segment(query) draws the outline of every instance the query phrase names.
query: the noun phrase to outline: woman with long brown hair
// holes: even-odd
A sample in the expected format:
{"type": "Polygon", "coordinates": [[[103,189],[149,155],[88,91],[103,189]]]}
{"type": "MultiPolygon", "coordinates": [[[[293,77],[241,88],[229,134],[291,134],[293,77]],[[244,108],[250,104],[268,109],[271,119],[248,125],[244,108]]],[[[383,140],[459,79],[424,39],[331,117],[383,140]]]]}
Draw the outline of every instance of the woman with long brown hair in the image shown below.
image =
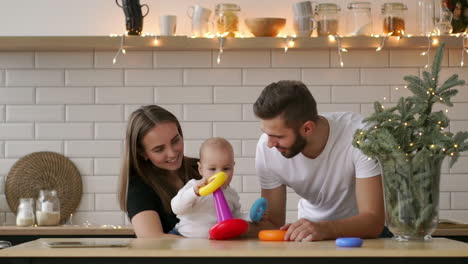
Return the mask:
{"type": "Polygon", "coordinates": [[[119,187],[119,200],[121,209],[126,212],[131,221],[137,237],[152,237],[173,236],[169,234],[179,220],[171,210],[170,201],[185,184],[191,179],[201,179],[197,166],[197,159],[184,156],[184,147],[183,136],[180,124],[175,116],[163,108],[156,105],[147,105],[138,109],[131,114],[127,128],[125,149],[122,159],[122,164],[119,187]]]}

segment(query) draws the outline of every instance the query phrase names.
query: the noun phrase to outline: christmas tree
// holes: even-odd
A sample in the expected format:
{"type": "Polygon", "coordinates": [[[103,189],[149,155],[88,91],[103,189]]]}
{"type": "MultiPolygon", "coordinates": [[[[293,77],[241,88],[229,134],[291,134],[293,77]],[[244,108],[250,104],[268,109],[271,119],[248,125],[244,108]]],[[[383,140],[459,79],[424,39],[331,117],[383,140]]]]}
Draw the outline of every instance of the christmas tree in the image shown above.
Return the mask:
{"type": "Polygon", "coordinates": [[[439,76],[445,44],[441,44],[438,48],[433,62],[431,72],[423,71],[422,79],[417,76],[405,76],[404,79],[407,83],[407,87],[414,95],[404,98],[400,98],[397,105],[386,109],[378,102],[374,103],[375,112],[364,120],[368,128],[357,130],[354,136],[353,145],[363,151],[366,155],[379,161],[382,169],[384,188],[386,220],[392,232],[404,240],[408,238],[418,238],[430,236],[437,223],[439,194],[440,171],[442,162],[447,155],[451,158],[450,167],[456,162],[460,152],[468,150],[468,132],[459,132],[454,134],[446,130],[450,121],[443,111],[433,111],[433,106],[438,103],[448,106],[453,106],[451,100],[458,92],[454,87],[466,83],[454,74],[439,86],[439,76]]]}

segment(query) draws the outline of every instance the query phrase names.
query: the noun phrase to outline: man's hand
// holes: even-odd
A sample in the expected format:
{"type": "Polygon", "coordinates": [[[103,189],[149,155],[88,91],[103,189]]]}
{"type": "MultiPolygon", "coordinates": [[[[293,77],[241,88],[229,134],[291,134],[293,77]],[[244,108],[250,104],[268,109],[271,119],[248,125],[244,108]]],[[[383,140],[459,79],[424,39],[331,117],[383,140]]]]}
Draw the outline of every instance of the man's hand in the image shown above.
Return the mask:
{"type": "Polygon", "coordinates": [[[290,223],[285,225],[280,228],[282,230],[287,230],[285,237],[285,240],[296,241],[296,242],[307,241],[315,241],[324,240],[328,238],[333,236],[332,234],[333,230],[324,222],[312,222],[306,219],[302,218],[301,219],[291,224],[290,223]]]}

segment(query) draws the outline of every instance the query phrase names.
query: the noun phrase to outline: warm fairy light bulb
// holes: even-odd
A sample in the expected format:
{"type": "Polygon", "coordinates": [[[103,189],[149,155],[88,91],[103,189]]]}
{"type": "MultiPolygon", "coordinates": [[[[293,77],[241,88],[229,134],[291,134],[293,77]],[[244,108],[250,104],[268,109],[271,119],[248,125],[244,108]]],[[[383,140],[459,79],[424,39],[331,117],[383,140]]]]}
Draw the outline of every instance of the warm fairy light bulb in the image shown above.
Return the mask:
{"type": "Polygon", "coordinates": [[[427,55],[427,52],[423,51],[425,52],[421,52],[420,55],[423,56],[427,55]]]}
{"type": "Polygon", "coordinates": [[[285,54],[288,50],[288,46],[286,45],[285,45],[284,50],[285,54]]]}
{"type": "Polygon", "coordinates": [[[438,38],[434,38],[432,41],[432,45],[438,45],[439,43],[439,39],[438,38]]]}
{"type": "Polygon", "coordinates": [[[125,54],[126,54],[126,50],[124,49],[122,49],[122,53],[125,54]]]}
{"type": "Polygon", "coordinates": [[[154,46],[155,45],[159,45],[159,40],[156,36],[153,41],[154,46]]]}
{"type": "Polygon", "coordinates": [[[453,151],[452,153],[450,153],[451,156],[455,156],[454,155],[453,151]]]}
{"type": "Polygon", "coordinates": [[[113,58],[113,62],[112,60],[113,64],[116,64],[116,58],[113,58]]]}
{"type": "Polygon", "coordinates": [[[336,39],[333,35],[328,35],[328,37],[329,41],[333,42],[337,40],[336,39]]]}
{"type": "Polygon", "coordinates": [[[393,121],[391,120],[393,119],[388,119],[389,122],[393,121]]]}
{"type": "Polygon", "coordinates": [[[458,144],[454,144],[454,148],[458,148],[458,144]]]}
{"type": "Polygon", "coordinates": [[[410,143],[409,145],[411,148],[414,144],[415,143],[410,143]]]}
{"type": "Polygon", "coordinates": [[[445,112],[448,113],[450,111],[447,109],[445,109],[445,112]]]}
{"type": "Polygon", "coordinates": [[[376,51],[378,51],[382,50],[382,47],[380,45],[377,49],[376,47],[376,51]]]}
{"type": "Polygon", "coordinates": [[[349,51],[345,48],[341,48],[341,52],[347,52],[349,51]]]}
{"type": "Polygon", "coordinates": [[[405,121],[404,126],[407,126],[409,124],[406,122],[405,121]]]}
{"type": "Polygon", "coordinates": [[[290,47],[294,47],[295,45],[295,44],[294,40],[290,40],[288,43],[289,48],[290,47]]]}
{"type": "Polygon", "coordinates": [[[340,61],[340,67],[343,67],[344,65],[343,61],[340,61]]]}
{"type": "Polygon", "coordinates": [[[431,149],[434,149],[435,147],[434,143],[433,145],[432,143],[430,146],[431,149]]]}
{"type": "Polygon", "coordinates": [[[398,92],[399,88],[400,87],[395,87],[395,91],[396,89],[398,92]]]}

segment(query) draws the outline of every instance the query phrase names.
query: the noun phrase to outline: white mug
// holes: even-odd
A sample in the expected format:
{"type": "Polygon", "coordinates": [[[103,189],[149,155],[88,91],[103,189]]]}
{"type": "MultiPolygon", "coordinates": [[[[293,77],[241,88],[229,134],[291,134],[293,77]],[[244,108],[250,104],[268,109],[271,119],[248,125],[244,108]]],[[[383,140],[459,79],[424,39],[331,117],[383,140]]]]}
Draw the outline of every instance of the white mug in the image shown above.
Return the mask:
{"type": "Polygon", "coordinates": [[[298,17],[313,16],[313,12],[312,3],[311,1],[305,1],[301,2],[298,2],[293,4],[293,12],[295,17],[298,17]]]}
{"type": "Polygon", "coordinates": [[[160,25],[159,23],[160,29],[160,35],[165,36],[174,36],[176,32],[177,17],[174,15],[161,15],[159,19],[160,25]]]}
{"type": "Polygon", "coordinates": [[[310,37],[313,31],[316,27],[316,21],[310,16],[298,16],[294,17],[294,30],[297,36],[300,37],[310,37]]]}
{"type": "Polygon", "coordinates": [[[196,37],[205,36],[203,35],[209,32],[209,25],[210,17],[212,12],[211,10],[198,5],[193,5],[195,6],[191,6],[187,9],[187,13],[188,17],[192,20],[192,35],[196,37]]]}

